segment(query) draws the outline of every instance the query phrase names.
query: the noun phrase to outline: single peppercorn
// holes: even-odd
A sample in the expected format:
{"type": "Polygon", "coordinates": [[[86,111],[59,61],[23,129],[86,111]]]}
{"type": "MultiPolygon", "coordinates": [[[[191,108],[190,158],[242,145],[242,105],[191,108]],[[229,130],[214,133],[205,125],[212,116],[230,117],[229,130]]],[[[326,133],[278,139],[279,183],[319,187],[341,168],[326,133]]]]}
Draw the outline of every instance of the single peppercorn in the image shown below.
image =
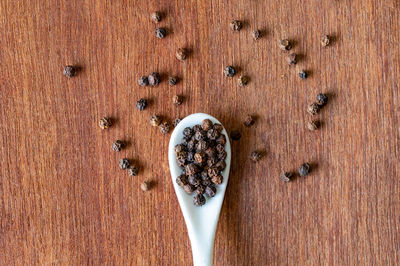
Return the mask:
{"type": "Polygon", "coordinates": [[[141,76],[138,81],[138,84],[141,86],[148,86],[149,84],[148,77],[144,76],[141,76]]]}
{"type": "Polygon", "coordinates": [[[257,29],[252,31],[252,36],[254,40],[259,40],[261,37],[261,31],[257,29]]]}
{"type": "Polygon", "coordinates": [[[197,175],[190,175],[189,174],[188,179],[189,184],[190,184],[195,187],[199,186],[201,182],[201,178],[197,175]]]}
{"type": "Polygon", "coordinates": [[[261,158],[261,153],[257,151],[253,151],[250,156],[250,159],[254,162],[258,162],[261,158]]]}
{"type": "Polygon", "coordinates": [[[193,140],[189,140],[191,141],[188,141],[187,146],[187,150],[190,151],[194,151],[196,148],[197,144],[198,143],[193,140]]]}
{"type": "Polygon", "coordinates": [[[328,101],[328,97],[327,95],[323,93],[320,93],[316,96],[317,100],[317,104],[321,106],[321,107],[326,105],[328,101]]]}
{"type": "Polygon", "coordinates": [[[188,184],[188,180],[186,175],[183,174],[179,176],[176,179],[176,183],[180,186],[182,187],[188,184]]]}
{"type": "Polygon", "coordinates": [[[308,76],[307,72],[303,70],[302,69],[299,73],[299,77],[302,79],[306,79],[308,76]]]}
{"type": "Polygon", "coordinates": [[[327,35],[323,35],[321,41],[322,46],[325,47],[329,46],[330,42],[330,37],[327,35]]]}
{"type": "Polygon", "coordinates": [[[173,121],[173,126],[175,127],[181,122],[181,118],[175,118],[173,121]]]}
{"type": "Polygon", "coordinates": [[[285,172],[281,177],[282,181],[286,182],[290,182],[292,177],[292,173],[290,172],[285,172]]]}
{"type": "Polygon", "coordinates": [[[228,77],[233,77],[235,75],[236,71],[234,67],[232,66],[227,66],[223,69],[225,70],[223,71],[225,76],[228,77]]]}
{"type": "Polygon", "coordinates": [[[166,36],[167,32],[165,28],[156,28],[155,31],[155,36],[158,38],[162,39],[166,36]]]}
{"type": "Polygon", "coordinates": [[[63,75],[69,78],[70,78],[76,75],[77,71],[76,67],[69,65],[65,66],[65,67],[63,71],[63,75]]]}
{"type": "Polygon", "coordinates": [[[194,139],[197,141],[203,140],[205,139],[207,135],[205,131],[201,130],[202,131],[196,131],[194,135],[194,139]]]}
{"type": "Polygon", "coordinates": [[[142,191],[146,191],[145,192],[151,189],[152,183],[151,181],[144,181],[140,186],[140,189],[141,187],[142,191]]]}
{"type": "Polygon", "coordinates": [[[247,115],[243,123],[246,127],[252,127],[250,126],[254,125],[255,121],[253,117],[251,115],[247,115]]]}
{"type": "Polygon", "coordinates": [[[204,162],[206,160],[206,156],[205,152],[197,152],[194,154],[194,158],[195,162],[199,163],[200,164],[204,162]]]}
{"type": "Polygon", "coordinates": [[[231,139],[235,141],[240,140],[241,136],[241,133],[237,130],[232,130],[230,133],[230,135],[231,139]]]}
{"type": "Polygon", "coordinates": [[[319,121],[315,120],[311,120],[313,121],[309,121],[307,124],[307,127],[309,130],[314,131],[318,129],[320,124],[319,121]]]}
{"type": "Polygon", "coordinates": [[[226,167],[226,162],[223,160],[219,161],[214,165],[219,169],[217,170],[223,171],[226,167]]]}
{"type": "Polygon", "coordinates": [[[217,154],[217,158],[220,160],[225,160],[227,156],[227,155],[226,151],[223,151],[217,154]]]}
{"type": "Polygon", "coordinates": [[[226,143],[226,138],[224,134],[222,134],[216,139],[216,143],[219,145],[225,145],[226,143]]]}
{"type": "Polygon", "coordinates": [[[211,177],[218,175],[220,172],[218,168],[216,167],[210,167],[207,171],[208,176],[211,177]]]}
{"type": "Polygon", "coordinates": [[[182,48],[179,48],[176,52],[176,58],[179,60],[184,61],[187,57],[187,53],[186,49],[182,48]]]}
{"type": "Polygon", "coordinates": [[[104,130],[105,129],[107,129],[112,126],[112,122],[110,118],[104,117],[100,119],[99,124],[100,128],[104,130]]]}
{"type": "Polygon", "coordinates": [[[200,183],[197,187],[195,191],[195,194],[203,194],[205,193],[205,189],[206,187],[200,183]]]}
{"type": "Polygon", "coordinates": [[[219,143],[216,147],[216,151],[219,153],[221,153],[225,150],[224,145],[220,144],[219,143]]]}
{"type": "Polygon", "coordinates": [[[297,63],[297,55],[294,53],[290,53],[287,57],[287,63],[290,65],[296,65],[297,63]]]}
{"type": "Polygon", "coordinates": [[[208,142],[204,140],[200,140],[196,145],[196,150],[199,151],[205,151],[209,146],[208,142]]]}
{"type": "Polygon", "coordinates": [[[292,47],[291,43],[288,39],[284,39],[279,42],[279,47],[281,50],[288,51],[292,49],[292,47]]]}
{"type": "Polygon", "coordinates": [[[175,76],[170,76],[169,79],[169,83],[171,86],[175,85],[179,82],[179,78],[175,76]]]}
{"type": "Polygon", "coordinates": [[[157,12],[153,12],[151,15],[151,20],[155,23],[159,23],[161,20],[161,15],[160,13],[156,11],[157,12]]]}
{"type": "Polygon", "coordinates": [[[137,167],[135,166],[130,166],[128,170],[128,174],[131,176],[137,176],[139,171],[137,167]]]}
{"type": "Polygon", "coordinates": [[[119,152],[125,147],[125,143],[124,142],[120,140],[116,140],[116,141],[112,143],[112,150],[114,151],[119,152]]]}
{"type": "Polygon", "coordinates": [[[129,159],[125,158],[121,159],[120,159],[119,163],[119,167],[123,170],[125,170],[129,168],[130,167],[130,163],[129,159]]]}
{"type": "Polygon", "coordinates": [[[159,73],[157,72],[152,72],[148,77],[148,81],[150,86],[156,86],[160,83],[161,79],[159,73]]]}
{"type": "Polygon", "coordinates": [[[207,131],[213,127],[213,124],[211,120],[209,119],[204,119],[201,124],[201,129],[205,131],[207,131]]]}
{"type": "Polygon", "coordinates": [[[192,128],[194,132],[196,132],[202,130],[201,125],[197,124],[198,125],[193,126],[193,128],[192,128]]]}
{"type": "Polygon", "coordinates": [[[187,164],[185,167],[186,173],[188,175],[192,175],[196,174],[199,170],[197,166],[198,165],[193,164],[195,163],[189,163],[191,164],[187,164]]]}
{"type": "Polygon", "coordinates": [[[301,165],[298,170],[299,174],[299,175],[303,177],[308,175],[310,171],[310,165],[307,163],[305,163],[301,165]]]}
{"type": "Polygon", "coordinates": [[[146,100],[142,98],[138,100],[136,106],[138,110],[139,108],[139,111],[143,111],[146,108],[147,104],[147,100],[146,100]]]}
{"type": "Polygon", "coordinates": [[[179,151],[181,152],[176,152],[176,158],[179,160],[186,160],[188,156],[188,153],[185,151],[179,151]]]}
{"type": "Polygon", "coordinates": [[[160,126],[160,132],[164,135],[168,134],[170,131],[170,126],[168,122],[163,122],[160,126]]]}
{"type": "Polygon", "coordinates": [[[207,136],[209,140],[216,140],[220,135],[220,134],[217,130],[213,129],[211,129],[207,131],[207,136]]]}
{"type": "Polygon", "coordinates": [[[188,127],[186,127],[185,129],[184,127],[183,134],[184,136],[188,137],[192,137],[194,133],[192,128],[188,127]]]}
{"type": "Polygon", "coordinates": [[[320,108],[320,106],[316,103],[311,103],[313,104],[309,105],[307,109],[308,113],[312,114],[310,115],[315,115],[319,112],[320,108]]]}
{"type": "Polygon", "coordinates": [[[216,194],[216,187],[214,185],[210,185],[206,187],[205,190],[205,194],[209,197],[214,197],[216,194]]]}
{"type": "Polygon", "coordinates": [[[183,102],[183,97],[179,96],[180,95],[176,95],[174,96],[173,96],[172,100],[174,105],[181,105],[183,102]]]}
{"type": "Polygon", "coordinates": [[[242,87],[248,84],[249,80],[250,79],[246,76],[240,76],[238,80],[238,85],[242,87]]]}
{"type": "Polygon", "coordinates": [[[179,144],[174,147],[174,152],[177,153],[181,152],[186,150],[186,148],[183,144],[179,144]]]}
{"type": "Polygon", "coordinates": [[[211,179],[212,183],[217,184],[215,185],[219,185],[222,184],[223,180],[223,176],[219,174],[212,176],[211,179]]]}
{"type": "Polygon", "coordinates": [[[223,130],[223,126],[220,124],[215,124],[214,123],[213,128],[219,132],[220,134],[223,130]]]}
{"type": "Polygon", "coordinates": [[[150,124],[154,127],[158,126],[160,125],[162,120],[160,116],[154,115],[152,115],[150,119],[150,124]]]}
{"type": "Polygon", "coordinates": [[[190,185],[191,184],[187,184],[183,186],[184,191],[188,194],[192,194],[195,189],[194,186],[190,185]]]}
{"type": "Polygon", "coordinates": [[[196,194],[193,199],[194,205],[198,206],[202,206],[204,205],[206,201],[205,197],[201,194],[196,194]]]}
{"type": "Polygon", "coordinates": [[[243,23],[241,21],[237,20],[234,20],[230,22],[230,26],[233,31],[240,31],[242,28],[243,27],[243,23]]]}

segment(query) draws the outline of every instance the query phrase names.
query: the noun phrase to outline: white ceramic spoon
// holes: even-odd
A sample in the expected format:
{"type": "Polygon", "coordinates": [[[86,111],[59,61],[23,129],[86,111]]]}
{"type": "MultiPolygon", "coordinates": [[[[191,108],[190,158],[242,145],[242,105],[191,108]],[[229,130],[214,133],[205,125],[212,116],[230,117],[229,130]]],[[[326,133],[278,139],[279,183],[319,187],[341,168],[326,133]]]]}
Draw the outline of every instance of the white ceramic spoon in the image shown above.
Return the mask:
{"type": "Polygon", "coordinates": [[[175,156],[174,147],[182,142],[184,128],[188,127],[192,127],[197,124],[201,124],[204,119],[209,119],[214,123],[220,123],[217,119],[207,114],[197,113],[188,116],[181,121],[176,127],[173,132],[170,139],[168,156],[172,180],[174,187],[186,224],[192,248],[193,262],[195,266],[211,266],[213,262],[213,251],[215,234],[220,213],[228,181],[231,161],[231,148],[228,135],[225,129],[221,132],[226,136],[226,142],[225,149],[227,153],[226,164],[226,169],[222,172],[223,180],[222,184],[216,186],[217,192],[213,198],[206,197],[206,201],[205,205],[198,207],[193,204],[193,195],[188,195],[176,182],[176,178],[183,172],[177,163],[175,156]]]}

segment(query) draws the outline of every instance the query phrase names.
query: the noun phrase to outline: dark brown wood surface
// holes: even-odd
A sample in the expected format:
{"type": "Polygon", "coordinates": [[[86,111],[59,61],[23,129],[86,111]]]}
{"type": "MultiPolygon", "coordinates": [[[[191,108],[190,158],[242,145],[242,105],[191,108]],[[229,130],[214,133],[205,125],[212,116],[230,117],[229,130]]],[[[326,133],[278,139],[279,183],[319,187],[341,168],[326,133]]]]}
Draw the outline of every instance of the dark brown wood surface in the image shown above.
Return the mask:
{"type": "Polygon", "coordinates": [[[168,136],[163,136],[147,122],[152,114],[160,114],[170,120],[197,112],[206,112],[220,119],[228,130],[238,127],[244,135],[240,141],[232,143],[233,157],[230,179],[217,231],[214,265],[397,265],[400,260],[400,176],[399,169],[400,133],[399,80],[400,3],[396,0],[276,1],[189,1],[3,0],[0,4],[0,188],[0,264],[5,265],[188,265],[192,263],[190,243],[170,178],[167,159],[168,136]],[[310,117],[305,110],[319,92],[330,93],[329,103],[317,117],[323,122],[321,130],[312,133],[305,128],[310,117]],[[279,50],[277,41],[283,37],[295,40],[294,51],[303,56],[296,67],[288,67],[285,53],[279,50]],[[295,170],[306,160],[313,165],[312,173],[306,178],[298,178],[288,184],[281,181],[280,176],[284,171],[295,170]],[[223,66],[232,64],[251,79],[247,87],[237,87],[237,76],[231,80],[222,75],[223,66]],[[118,160],[124,156],[139,161],[141,168],[140,175],[133,178],[118,168],[118,160]],[[159,86],[142,88],[137,83],[139,76],[158,70],[165,78],[159,86]],[[166,14],[159,25],[168,28],[168,36],[161,40],[154,37],[155,24],[148,18],[155,9],[166,14]],[[70,80],[61,74],[65,64],[79,65],[83,71],[70,80]],[[115,118],[117,124],[106,131],[101,131],[97,122],[103,115],[115,118]],[[124,139],[130,143],[126,150],[116,154],[110,148],[114,139],[124,139]],[[178,47],[187,47],[193,52],[185,62],[179,62],[174,55],[178,47]],[[266,150],[266,155],[257,165],[249,161],[249,154],[256,149],[266,150]],[[228,24],[233,18],[246,21],[242,32],[232,32],[228,24]],[[135,103],[141,97],[151,99],[151,104],[143,113],[136,110],[135,103]],[[241,124],[248,113],[259,117],[254,127],[247,129],[241,124]],[[152,179],[157,185],[147,193],[142,192],[139,186],[144,179],[152,179]],[[323,33],[336,37],[331,47],[323,48],[320,42],[323,33]],[[177,86],[171,87],[165,79],[170,73],[183,79],[177,86]],[[171,98],[176,94],[185,95],[185,103],[179,107],[173,106],[171,98]],[[252,40],[251,31],[257,27],[266,33],[259,41],[252,40]],[[297,74],[301,68],[311,71],[309,79],[301,80],[297,74]]]}

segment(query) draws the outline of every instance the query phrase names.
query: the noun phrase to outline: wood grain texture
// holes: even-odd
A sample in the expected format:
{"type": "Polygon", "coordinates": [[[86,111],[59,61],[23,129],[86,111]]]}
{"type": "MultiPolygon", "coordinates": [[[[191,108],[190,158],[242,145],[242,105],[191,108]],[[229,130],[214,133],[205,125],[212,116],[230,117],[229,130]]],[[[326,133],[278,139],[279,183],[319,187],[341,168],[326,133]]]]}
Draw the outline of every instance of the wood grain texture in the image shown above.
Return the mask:
{"type": "Polygon", "coordinates": [[[395,265],[400,263],[400,191],[399,156],[400,152],[399,43],[400,37],[399,2],[395,0],[367,0],[209,1],[35,0],[2,0],[0,4],[0,56],[2,65],[0,83],[0,265],[188,265],[192,264],[190,244],[170,178],[167,159],[168,136],[162,136],[158,130],[149,126],[149,117],[153,114],[163,115],[170,120],[197,112],[206,112],[220,119],[228,129],[239,128],[243,136],[239,142],[233,142],[233,159],[230,179],[216,237],[215,250],[215,265],[395,265]],[[324,123],[320,131],[308,132],[305,125],[309,117],[305,109],[320,91],[331,93],[330,102],[317,117],[324,123]],[[138,78],[153,71],[181,76],[182,82],[171,88],[165,80],[157,87],[142,88],[137,85],[138,78]],[[295,40],[294,51],[304,56],[297,67],[289,68],[276,42],[283,37],[295,40]],[[287,170],[294,170],[305,161],[314,163],[312,174],[288,184],[281,182],[280,175],[287,170]],[[226,79],[222,73],[223,66],[231,64],[237,66],[252,79],[247,87],[239,88],[235,79],[226,79]],[[140,176],[132,178],[118,168],[118,160],[124,156],[137,160],[141,166],[140,176]],[[161,10],[166,16],[159,25],[168,28],[168,36],[162,40],[154,38],[155,26],[148,17],[153,10],[161,10]],[[61,75],[64,64],[78,64],[83,69],[76,78],[67,79],[61,75]],[[101,116],[113,116],[118,122],[109,131],[100,131],[98,121],[101,116]],[[126,150],[118,154],[111,151],[111,142],[123,138],[131,143],[126,150]],[[193,52],[183,64],[173,56],[178,47],[189,47],[193,52]],[[263,149],[268,152],[259,164],[250,163],[248,156],[254,149],[263,149]],[[151,98],[153,104],[140,113],[134,106],[139,97],[151,98]],[[240,19],[246,22],[243,30],[236,34],[229,29],[231,19],[240,19]],[[157,182],[155,188],[146,194],[138,186],[147,177],[157,182]],[[247,129],[241,124],[248,113],[258,115],[255,127],[247,129]],[[335,35],[335,41],[330,48],[321,48],[320,39],[323,34],[335,35]],[[265,30],[266,35],[258,41],[252,40],[251,31],[257,28],[265,30]],[[179,107],[174,106],[171,99],[174,94],[185,95],[185,103],[179,107]],[[300,80],[296,72],[303,68],[312,72],[308,80],[300,80]]]}

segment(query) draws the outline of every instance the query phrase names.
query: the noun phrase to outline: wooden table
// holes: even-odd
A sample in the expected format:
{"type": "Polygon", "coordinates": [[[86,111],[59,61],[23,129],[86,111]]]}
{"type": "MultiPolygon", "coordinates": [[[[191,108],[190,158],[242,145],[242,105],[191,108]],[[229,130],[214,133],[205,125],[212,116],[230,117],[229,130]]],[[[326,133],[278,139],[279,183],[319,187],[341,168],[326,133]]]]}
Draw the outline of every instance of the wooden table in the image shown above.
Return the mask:
{"type": "Polygon", "coordinates": [[[233,158],[230,179],[217,231],[215,246],[215,265],[394,265],[400,261],[400,174],[399,170],[400,132],[399,81],[400,2],[396,0],[276,1],[135,1],[109,0],[63,1],[57,0],[27,1],[3,0],[0,4],[0,56],[2,64],[0,79],[0,264],[5,265],[188,265],[192,264],[190,244],[170,178],[167,159],[168,136],[163,136],[148,124],[151,114],[159,114],[170,120],[197,112],[206,112],[220,119],[228,130],[238,128],[242,133],[241,140],[232,144],[233,158]],[[315,117],[323,122],[321,129],[312,133],[305,128],[310,116],[305,110],[319,92],[330,93],[329,104],[315,117]],[[293,51],[303,56],[296,67],[288,67],[285,52],[280,51],[277,41],[287,37],[296,42],[293,51]],[[313,164],[312,173],[305,178],[296,178],[292,183],[283,183],[279,177],[286,170],[294,171],[305,161],[313,164]],[[141,166],[139,177],[130,177],[118,167],[118,160],[124,157],[135,159],[141,166]],[[169,30],[166,39],[155,39],[155,25],[148,16],[156,9],[166,14],[159,25],[169,30]],[[159,86],[141,88],[137,79],[154,71],[162,73],[164,79],[159,86]],[[61,75],[65,64],[79,65],[82,69],[76,77],[69,79],[61,75]],[[110,130],[101,131],[97,121],[103,116],[113,117],[117,122],[110,130]],[[223,76],[222,70],[225,65],[236,65],[241,72],[233,80],[223,76]],[[129,141],[128,148],[120,153],[111,151],[111,144],[116,138],[129,141]],[[183,64],[174,57],[178,47],[185,47],[193,51],[183,64]],[[246,24],[240,32],[232,32],[228,25],[233,18],[243,20],[246,24]],[[249,154],[254,150],[263,150],[267,153],[259,163],[250,163],[249,154]],[[248,129],[241,124],[248,113],[258,116],[255,126],[248,129]],[[152,100],[150,106],[140,113],[136,108],[136,101],[142,97],[152,100]],[[140,184],[145,178],[155,181],[154,189],[146,193],[140,190],[140,184]],[[335,40],[329,48],[321,47],[322,34],[330,34],[335,40]],[[247,87],[238,87],[237,79],[240,74],[251,77],[247,87]],[[185,99],[183,106],[173,106],[171,98],[176,94],[183,95],[185,99]],[[169,86],[166,77],[171,74],[182,78],[177,86],[169,86]],[[257,28],[266,32],[262,39],[254,41],[250,33],[257,28]],[[303,68],[312,74],[305,80],[299,79],[298,72],[303,68]]]}

